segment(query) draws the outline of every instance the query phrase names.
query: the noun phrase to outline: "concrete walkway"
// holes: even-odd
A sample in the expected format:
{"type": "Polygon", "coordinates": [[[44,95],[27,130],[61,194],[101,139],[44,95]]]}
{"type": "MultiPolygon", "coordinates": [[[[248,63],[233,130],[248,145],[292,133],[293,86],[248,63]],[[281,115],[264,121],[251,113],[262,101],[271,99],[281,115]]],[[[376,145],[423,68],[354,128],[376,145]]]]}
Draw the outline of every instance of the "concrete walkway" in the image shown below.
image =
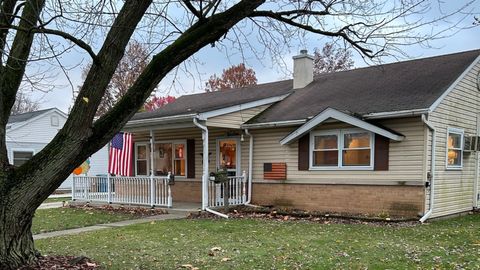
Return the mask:
{"type": "Polygon", "coordinates": [[[44,203],[39,206],[38,209],[46,209],[59,208],[63,207],[63,202],[53,202],[49,203],[44,203]]]}
{"type": "Polygon", "coordinates": [[[146,217],[140,219],[128,220],[111,223],[105,224],[101,224],[80,228],[58,231],[51,232],[38,234],[33,236],[33,240],[43,239],[60,236],[77,234],[85,232],[88,232],[100,230],[112,228],[123,227],[136,224],[152,222],[153,221],[158,221],[176,219],[181,219],[186,217],[188,213],[180,211],[171,211],[170,209],[169,214],[158,215],[146,217]]]}

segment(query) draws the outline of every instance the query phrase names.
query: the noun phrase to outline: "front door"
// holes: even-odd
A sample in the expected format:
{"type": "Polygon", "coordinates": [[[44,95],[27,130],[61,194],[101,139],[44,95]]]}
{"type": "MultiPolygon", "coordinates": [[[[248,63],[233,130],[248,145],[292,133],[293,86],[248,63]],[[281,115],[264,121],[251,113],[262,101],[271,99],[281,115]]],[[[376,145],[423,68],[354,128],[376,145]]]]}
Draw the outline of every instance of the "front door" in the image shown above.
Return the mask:
{"type": "Polygon", "coordinates": [[[220,169],[226,168],[227,170],[228,176],[233,176],[240,175],[240,159],[241,161],[240,155],[241,151],[240,150],[240,142],[239,138],[234,137],[232,138],[225,138],[217,139],[217,170],[222,170],[220,169]]]}

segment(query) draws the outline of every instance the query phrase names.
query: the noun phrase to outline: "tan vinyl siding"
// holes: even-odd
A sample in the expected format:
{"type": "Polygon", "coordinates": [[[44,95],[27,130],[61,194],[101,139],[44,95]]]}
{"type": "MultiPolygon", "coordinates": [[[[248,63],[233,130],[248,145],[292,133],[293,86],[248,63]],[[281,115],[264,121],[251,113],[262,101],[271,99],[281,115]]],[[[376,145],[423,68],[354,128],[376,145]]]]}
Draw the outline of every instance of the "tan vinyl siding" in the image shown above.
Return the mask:
{"type": "Polygon", "coordinates": [[[479,112],[480,97],[477,87],[477,77],[480,71],[480,64],[477,64],[455,87],[429,116],[429,120],[435,125],[437,131],[436,162],[435,194],[434,209],[432,217],[441,216],[471,210],[474,202],[475,158],[476,153],[470,153],[464,152],[463,159],[463,168],[460,170],[450,170],[446,168],[447,140],[447,132],[448,128],[456,128],[464,130],[465,136],[477,134],[477,120],[479,112]]]}
{"type": "Polygon", "coordinates": [[[207,126],[211,126],[227,128],[240,128],[240,125],[244,123],[266,109],[271,105],[264,105],[252,108],[231,113],[210,118],[207,121],[207,126]]]}
{"type": "MultiPolygon", "coordinates": [[[[274,183],[277,181],[271,180],[263,180],[263,163],[276,162],[287,162],[287,183],[308,183],[347,184],[384,184],[389,185],[412,184],[421,185],[424,180],[424,128],[420,118],[407,118],[403,119],[394,119],[380,122],[380,124],[406,136],[403,142],[395,142],[391,141],[390,145],[389,160],[389,171],[381,171],[340,170],[318,171],[298,171],[298,143],[295,142],[289,145],[281,146],[279,141],[290,133],[295,128],[280,128],[272,129],[252,130],[254,137],[254,158],[253,179],[257,182],[267,182],[274,183]]],[[[327,129],[349,127],[343,124],[323,124],[316,129],[327,129]]]]}

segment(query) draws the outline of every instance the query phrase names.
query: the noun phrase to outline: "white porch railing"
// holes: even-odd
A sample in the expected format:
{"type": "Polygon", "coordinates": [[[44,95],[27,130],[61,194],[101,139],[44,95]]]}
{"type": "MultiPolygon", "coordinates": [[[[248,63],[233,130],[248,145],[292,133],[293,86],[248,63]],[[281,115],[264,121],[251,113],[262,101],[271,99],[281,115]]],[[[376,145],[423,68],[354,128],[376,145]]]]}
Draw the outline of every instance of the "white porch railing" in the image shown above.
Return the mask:
{"type": "Polygon", "coordinates": [[[226,191],[229,193],[228,200],[229,205],[241,205],[246,203],[247,194],[246,185],[246,174],[244,171],[241,176],[228,177],[228,181],[224,183],[216,183],[213,181],[209,181],[208,186],[208,195],[209,193],[208,206],[211,207],[219,207],[224,206],[226,191]]]}
{"type": "Polygon", "coordinates": [[[130,177],[84,176],[74,176],[72,187],[72,200],[99,202],[112,203],[131,204],[157,206],[172,207],[172,197],[168,177],[130,177]]]}

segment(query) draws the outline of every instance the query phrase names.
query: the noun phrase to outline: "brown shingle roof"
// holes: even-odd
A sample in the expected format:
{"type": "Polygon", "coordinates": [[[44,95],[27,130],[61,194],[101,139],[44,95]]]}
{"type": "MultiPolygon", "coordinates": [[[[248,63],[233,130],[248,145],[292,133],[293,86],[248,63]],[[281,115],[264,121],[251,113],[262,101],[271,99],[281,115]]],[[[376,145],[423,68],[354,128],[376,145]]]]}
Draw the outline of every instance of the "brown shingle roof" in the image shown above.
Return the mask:
{"type": "Polygon", "coordinates": [[[247,123],[257,123],[304,119],[314,116],[328,107],[347,112],[363,115],[370,113],[388,112],[429,108],[467,68],[480,54],[480,50],[466,52],[401,62],[320,75],[315,78],[313,82],[306,87],[295,91],[284,100],[275,104],[247,123]]]}
{"type": "Polygon", "coordinates": [[[288,80],[258,85],[251,87],[218,92],[205,93],[182,96],[175,101],[153,112],[137,113],[131,120],[154,118],[204,112],[280,95],[291,93],[288,97],[272,106],[252,119],[248,123],[260,123],[306,119],[319,113],[328,107],[343,111],[362,115],[370,113],[386,112],[421,109],[429,108],[467,68],[480,54],[480,50],[465,52],[356,69],[347,71],[325,74],[315,77],[313,82],[301,89],[292,90],[292,80],[288,80]]]}

